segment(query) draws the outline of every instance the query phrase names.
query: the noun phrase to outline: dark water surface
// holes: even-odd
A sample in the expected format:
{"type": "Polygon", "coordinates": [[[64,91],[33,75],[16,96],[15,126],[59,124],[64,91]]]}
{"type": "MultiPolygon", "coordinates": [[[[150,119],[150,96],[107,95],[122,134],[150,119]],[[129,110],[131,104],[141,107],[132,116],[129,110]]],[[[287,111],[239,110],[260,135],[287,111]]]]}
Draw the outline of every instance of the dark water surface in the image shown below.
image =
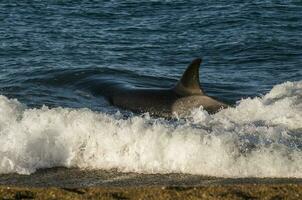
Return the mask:
{"type": "Polygon", "coordinates": [[[72,169],[58,168],[53,168],[51,169],[47,169],[39,170],[33,174],[29,175],[21,175],[13,174],[1,175],[0,180],[0,185],[22,187],[62,187],[69,188],[96,187],[100,186],[107,187],[143,187],[145,186],[150,187],[154,186],[157,187],[168,186],[183,187],[206,186],[218,186],[234,185],[263,184],[267,185],[290,184],[298,184],[302,185],[302,178],[218,178],[205,176],[185,174],[179,174],[175,173],[171,174],[150,174],[128,173],[121,173],[115,170],[106,171],[102,170],[82,170],[71,168],[72,169]]]}
{"type": "Polygon", "coordinates": [[[97,80],[104,78],[117,80],[143,87],[159,87],[172,86],[178,79],[185,68],[193,58],[200,57],[204,59],[200,74],[202,85],[207,93],[231,104],[242,98],[253,97],[267,92],[276,84],[288,81],[300,81],[302,76],[302,24],[302,1],[255,1],[248,3],[237,1],[137,1],[133,0],[119,1],[68,1],[50,0],[48,1],[1,1],[0,6],[0,91],[3,95],[15,98],[29,106],[39,107],[44,104],[49,106],[86,107],[96,110],[108,105],[99,97],[95,95],[97,88],[101,88],[97,80]]]}

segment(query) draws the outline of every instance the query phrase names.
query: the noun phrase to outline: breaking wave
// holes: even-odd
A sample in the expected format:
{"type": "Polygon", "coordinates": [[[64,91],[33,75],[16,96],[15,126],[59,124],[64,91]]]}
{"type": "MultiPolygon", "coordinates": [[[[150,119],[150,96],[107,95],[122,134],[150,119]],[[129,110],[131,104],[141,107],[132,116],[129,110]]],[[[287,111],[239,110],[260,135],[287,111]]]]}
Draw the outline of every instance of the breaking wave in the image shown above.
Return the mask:
{"type": "Polygon", "coordinates": [[[172,120],[150,118],[147,114],[125,118],[121,113],[111,114],[99,112],[94,112],[88,109],[54,108],[43,107],[38,109],[30,109],[17,100],[0,95],[0,173],[12,173],[29,174],[40,168],[46,168],[58,166],[73,167],[88,169],[110,169],[114,168],[124,172],[157,173],[185,173],[224,177],[297,177],[302,178],[302,82],[287,82],[276,86],[267,94],[261,97],[243,99],[234,107],[226,109],[212,115],[201,109],[192,110],[191,115],[184,119],[172,120]]]}

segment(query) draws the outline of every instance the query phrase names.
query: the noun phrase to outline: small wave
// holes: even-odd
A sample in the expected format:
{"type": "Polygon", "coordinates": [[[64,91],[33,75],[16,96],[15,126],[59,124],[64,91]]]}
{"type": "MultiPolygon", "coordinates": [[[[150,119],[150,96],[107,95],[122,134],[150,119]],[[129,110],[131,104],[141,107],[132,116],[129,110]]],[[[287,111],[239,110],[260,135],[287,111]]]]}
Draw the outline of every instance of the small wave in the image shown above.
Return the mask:
{"type": "Polygon", "coordinates": [[[147,114],[125,118],[121,113],[110,114],[99,112],[94,112],[88,109],[54,108],[43,107],[38,109],[30,109],[16,100],[0,95],[0,173],[12,173],[29,174],[40,168],[46,168],[58,166],[86,168],[91,169],[110,169],[114,168],[124,172],[157,173],[185,173],[224,177],[296,177],[302,178],[302,82],[287,82],[276,86],[267,94],[262,97],[242,99],[236,107],[225,109],[214,115],[210,115],[202,109],[194,109],[188,118],[173,121],[151,118],[147,114]]]}

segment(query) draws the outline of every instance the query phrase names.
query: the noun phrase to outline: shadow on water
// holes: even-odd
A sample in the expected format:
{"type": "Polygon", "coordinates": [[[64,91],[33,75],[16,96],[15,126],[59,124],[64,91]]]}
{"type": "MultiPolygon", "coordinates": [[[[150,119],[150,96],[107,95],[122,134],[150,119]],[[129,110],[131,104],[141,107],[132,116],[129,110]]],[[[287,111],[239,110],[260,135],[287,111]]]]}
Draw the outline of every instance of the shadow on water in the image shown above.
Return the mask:
{"type": "MultiPolygon", "coordinates": [[[[44,105],[51,107],[59,106],[76,108],[87,107],[93,110],[99,110],[99,107],[108,107],[108,102],[104,100],[103,95],[108,89],[108,85],[113,83],[117,84],[128,85],[132,87],[159,88],[169,88],[174,86],[178,82],[178,77],[167,76],[167,77],[139,74],[133,71],[124,69],[93,67],[88,68],[54,69],[28,71],[17,71],[8,75],[6,79],[1,80],[2,84],[0,89],[2,94],[12,98],[16,98],[30,107],[38,107],[44,105]]],[[[201,83],[207,93],[231,104],[232,104],[241,97],[235,95],[230,92],[236,89],[230,85],[225,85],[218,82],[214,85],[207,83],[201,83]]]]}
{"type": "Polygon", "coordinates": [[[240,184],[244,185],[249,184],[302,184],[302,179],[298,178],[232,178],[214,177],[199,175],[195,175],[179,173],[159,174],[125,173],[114,170],[84,170],[73,168],[53,167],[55,168],[41,169],[30,175],[8,174],[4,174],[0,176],[0,185],[9,185],[31,187],[63,187],[67,189],[78,187],[95,187],[99,186],[112,187],[112,186],[125,187],[133,186],[131,187],[144,186],[164,186],[169,187],[166,189],[177,189],[177,187],[211,186],[220,185],[233,185],[240,184]]]}

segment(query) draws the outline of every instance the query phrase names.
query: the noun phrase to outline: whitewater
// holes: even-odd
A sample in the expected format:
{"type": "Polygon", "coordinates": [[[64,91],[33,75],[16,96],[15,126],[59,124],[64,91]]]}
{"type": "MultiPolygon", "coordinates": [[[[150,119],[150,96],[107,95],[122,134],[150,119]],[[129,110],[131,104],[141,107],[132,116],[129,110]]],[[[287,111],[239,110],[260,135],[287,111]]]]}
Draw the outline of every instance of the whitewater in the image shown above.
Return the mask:
{"type": "Polygon", "coordinates": [[[45,106],[38,108],[29,108],[15,99],[10,99],[5,96],[0,96],[0,174],[10,173],[27,174],[33,173],[38,169],[56,167],[60,166],[69,168],[74,167],[86,170],[93,169],[109,170],[114,169],[123,172],[154,173],[183,173],[222,177],[291,177],[302,178],[302,81],[296,82],[286,82],[275,86],[266,94],[259,97],[242,99],[234,106],[211,115],[201,108],[192,110],[188,117],[171,120],[151,117],[147,114],[126,116],[119,112],[113,114],[93,111],[87,108],[78,109],[57,107],[52,109],[45,106]]]}

